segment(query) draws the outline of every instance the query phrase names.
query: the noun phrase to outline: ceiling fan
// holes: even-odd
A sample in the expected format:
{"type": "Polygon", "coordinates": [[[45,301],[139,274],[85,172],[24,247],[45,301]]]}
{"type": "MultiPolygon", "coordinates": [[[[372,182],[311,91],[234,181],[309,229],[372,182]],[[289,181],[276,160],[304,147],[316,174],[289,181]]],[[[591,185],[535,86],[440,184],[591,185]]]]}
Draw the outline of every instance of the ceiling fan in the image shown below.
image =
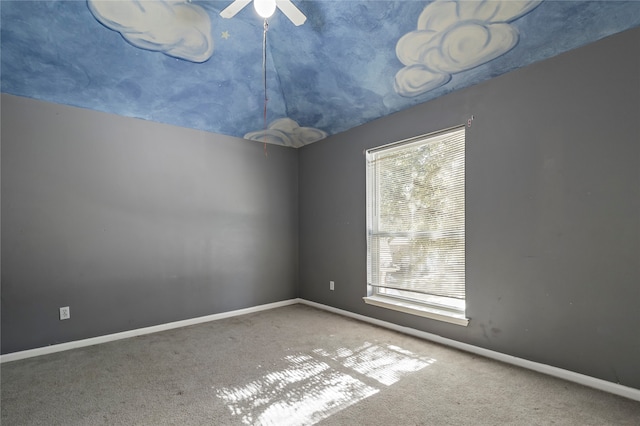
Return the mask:
{"type": "MultiPolygon", "coordinates": [[[[306,20],[306,16],[289,0],[254,0],[254,6],[259,15],[265,19],[271,16],[275,12],[276,6],[297,26],[302,25],[306,20]]],[[[220,12],[220,16],[224,18],[231,18],[251,2],[253,0],[235,0],[230,5],[220,12]]]]}

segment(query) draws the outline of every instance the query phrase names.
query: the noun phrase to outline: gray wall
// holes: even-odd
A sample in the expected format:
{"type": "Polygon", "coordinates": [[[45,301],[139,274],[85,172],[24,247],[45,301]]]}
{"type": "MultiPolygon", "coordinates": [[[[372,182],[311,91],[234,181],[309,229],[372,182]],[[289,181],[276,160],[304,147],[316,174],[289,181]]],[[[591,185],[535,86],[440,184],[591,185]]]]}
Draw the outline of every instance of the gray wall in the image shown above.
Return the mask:
{"type": "Polygon", "coordinates": [[[260,143],[32,100],[2,94],[2,282],[1,293],[2,353],[17,351],[294,298],[297,294],[298,194],[298,151],[270,145],[267,158],[260,143]],[[58,321],[58,307],[70,306],[71,320],[58,321]]]}
{"type": "Polygon", "coordinates": [[[300,296],[306,299],[523,358],[563,368],[640,389],[640,40],[640,29],[635,29],[363,126],[300,149],[300,296]],[[464,123],[472,115],[476,118],[467,132],[466,240],[467,244],[467,313],[471,320],[467,328],[366,305],[361,298],[366,295],[365,149],[464,123]],[[335,291],[329,291],[329,279],[336,282],[335,291]]]}

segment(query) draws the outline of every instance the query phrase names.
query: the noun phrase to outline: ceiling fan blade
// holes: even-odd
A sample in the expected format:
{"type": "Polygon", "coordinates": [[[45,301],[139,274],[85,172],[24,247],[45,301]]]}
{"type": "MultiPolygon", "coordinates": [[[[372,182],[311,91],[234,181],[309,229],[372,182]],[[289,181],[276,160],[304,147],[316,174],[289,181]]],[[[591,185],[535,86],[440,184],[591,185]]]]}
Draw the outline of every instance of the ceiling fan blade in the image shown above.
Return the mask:
{"type": "Polygon", "coordinates": [[[237,14],[241,10],[251,2],[251,0],[234,0],[234,2],[220,12],[220,16],[224,18],[231,18],[237,14]]]}
{"type": "Polygon", "coordinates": [[[279,9],[297,26],[302,25],[306,20],[306,16],[289,0],[276,0],[276,4],[279,9]]]}

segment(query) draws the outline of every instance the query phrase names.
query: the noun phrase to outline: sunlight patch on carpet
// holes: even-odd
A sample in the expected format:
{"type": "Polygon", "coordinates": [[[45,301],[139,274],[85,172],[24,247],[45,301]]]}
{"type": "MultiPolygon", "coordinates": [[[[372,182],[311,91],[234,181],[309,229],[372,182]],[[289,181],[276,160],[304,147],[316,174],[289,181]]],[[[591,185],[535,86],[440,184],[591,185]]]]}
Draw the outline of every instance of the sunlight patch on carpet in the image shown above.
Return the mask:
{"type": "Polygon", "coordinates": [[[298,354],[286,356],[284,360],[288,367],[273,372],[269,372],[262,377],[244,385],[216,389],[216,395],[226,403],[232,414],[248,425],[312,425],[380,391],[385,386],[390,386],[405,376],[422,369],[436,361],[431,358],[421,357],[396,346],[388,345],[384,347],[366,342],[356,349],[340,348],[334,350],[314,349],[311,354],[298,354]]]}
{"type": "Polygon", "coordinates": [[[354,370],[385,385],[389,386],[395,383],[408,374],[418,371],[434,362],[436,360],[431,358],[419,357],[410,352],[396,346],[388,345],[386,348],[366,342],[362,346],[352,351],[342,348],[332,353],[330,353],[322,349],[317,349],[313,352],[322,356],[326,356],[340,363],[346,367],[354,370]]]}
{"type": "Polygon", "coordinates": [[[318,361],[307,355],[286,356],[285,361],[291,364],[290,368],[268,374],[263,377],[244,386],[219,389],[216,395],[227,403],[233,415],[240,417],[244,424],[275,425],[295,425],[312,424],[342,409],[378,392],[379,391],[348,375],[332,370],[328,364],[318,361]]]}

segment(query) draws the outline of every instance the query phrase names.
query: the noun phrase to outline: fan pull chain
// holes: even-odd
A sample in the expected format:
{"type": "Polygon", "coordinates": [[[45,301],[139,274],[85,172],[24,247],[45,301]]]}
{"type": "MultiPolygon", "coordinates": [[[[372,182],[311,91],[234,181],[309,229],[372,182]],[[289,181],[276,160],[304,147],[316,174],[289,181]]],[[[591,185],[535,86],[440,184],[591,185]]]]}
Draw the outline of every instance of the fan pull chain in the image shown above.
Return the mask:
{"type": "Polygon", "coordinates": [[[267,141],[267,104],[268,100],[267,93],[267,70],[266,65],[267,53],[266,54],[267,41],[268,21],[265,17],[264,21],[263,40],[263,56],[262,60],[263,70],[263,77],[264,99],[264,109],[263,113],[264,123],[264,151],[265,157],[268,157],[266,139],[267,141]]]}

